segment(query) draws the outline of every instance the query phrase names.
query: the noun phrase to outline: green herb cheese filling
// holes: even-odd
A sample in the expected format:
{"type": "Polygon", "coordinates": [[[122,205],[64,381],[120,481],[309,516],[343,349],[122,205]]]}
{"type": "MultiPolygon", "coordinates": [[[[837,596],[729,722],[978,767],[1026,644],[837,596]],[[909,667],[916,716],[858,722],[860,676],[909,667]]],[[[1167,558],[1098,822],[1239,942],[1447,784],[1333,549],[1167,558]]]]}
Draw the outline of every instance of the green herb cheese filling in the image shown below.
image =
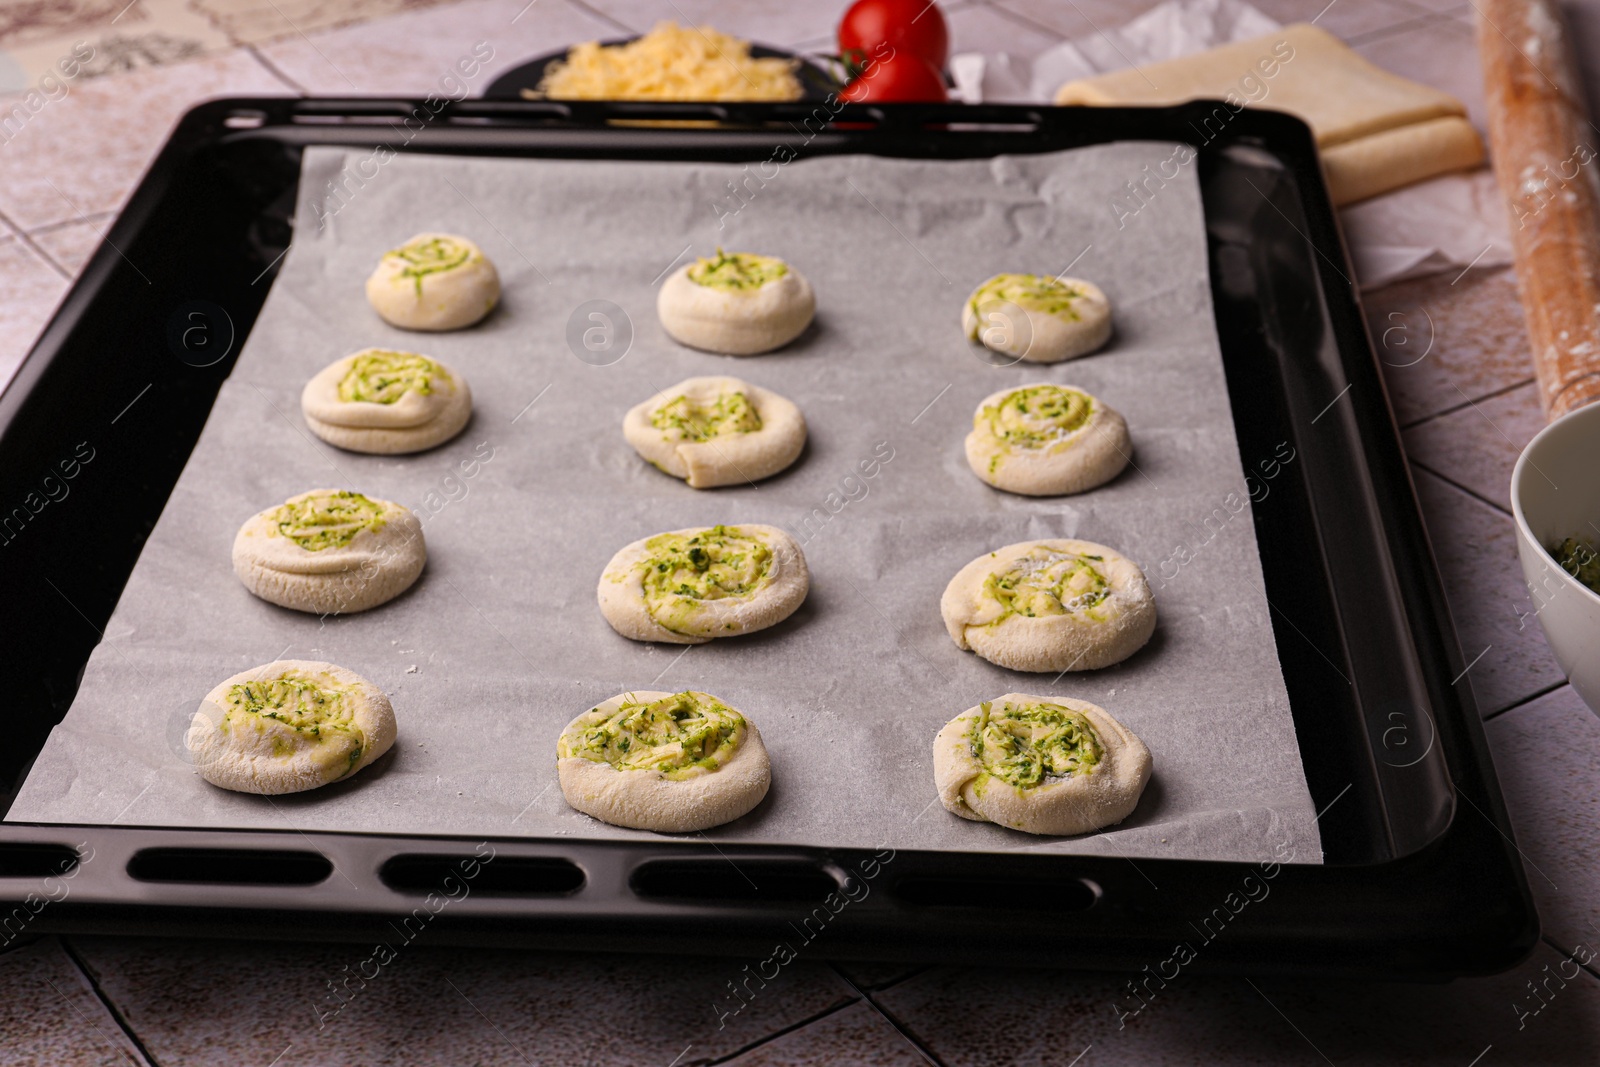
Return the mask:
{"type": "Polygon", "coordinates": [[[754,290],[787,274],[788,268],[785,262],[778,258],[746,253],[725,253],[720,247],[714,257],[698,259],[687,271],[688,278],[699,285],[724,290],[754,290]]]}
{"type": "Polygon", "coordinates": [[[1033,618],[1079,613],[1101,622],[1104,617],[1094,610],[1111,596],[1110,582],[1097,565],[1104,563],[1101,557],[1052,550],[1041,546],[1033,548],[1026,556],[991,574],[985,579],[984,592],[998,603],[1003,611],[990,624],[996,624],[1014,615],[1033,618]]]}
{"type": "Polygon", "coordinates": [[[691,534],[665,533],[645,542],[648,555],[643,562],[642,584],[647,611],[657,623],[678,633],[704,602],[750,596],[768,581],[773,563],[772,550],[756,537],[736,527],[721,525],[691,534]]]}
{"type": "Polygon", "coordinates": [[[388,253],[404,261],[406,265],[401,272],[401,277],[413,280],[416,293],[419,298],[422,294],[423,279],[429,275],[453,270],[465,265],[473,258],[472,250],[467,246],[448,236],[436,236],[410,242],[388,253]]]}
{"type": "Polygon", "coordinates": [[[448,382],[449,376],[440,365],[422,355],[398,351],[379,350],[355,357],[338,387],[339,398],[344,401],[394,404],[410,391],[426,396],[432,393],[434,381],[448,382]]]}
{"type": "Polygon", "coordinates": [[[669,438],[682,441],[701,442],[717,437],[761,430],[762,422],[759,414],[743,392],[720,394],[715,403],[707,406],[696,403],[685,396],[677,396],[651,413],[651,423],[655,428],[666,431],[669,438]]]}
{"type": "MultiPolygon", "coordinates": [[[[1012,390],[994,404],[984,406],[975,418],[975,427],[986,428],[1003,450],[1057,450],[1066,447],[1071,437],[1088,423],[1095,410],[1093,398],[1081,391],[1050,384],[1043,384],[1012,390]]],[[[991,458],[991,472],[1001,456],[991,458]]]]}
{"type": "Polygon", "coordinates": [[[1103,748],[1093,727],[1084,714],[1054,703],[1017,703],[1004,701],[983,703],[968,733],[972,753],[987,775],[999,779],[1019,789],[1027,789],[1075,775],[1090,774],[1103,757],[1103,748]]]}
{"type": "Polygon", "coordinates": [[[334,491],[310,495],[285,503],[274,512],[272,518],[280,533],[308,551],[315,551],[346,546],[363,530],[380,528],[384,523],[384,506],[356,492],[334,491]]]}
{"type": "Polygon", "coordinates": [[[606,763],[620,771],[651,770],[676,781],[715,771],[730,760],[746,735],[746,722],[742,715],[704,692],[685,691],[648,703],[627,699],[609,716],[595,708],[558,741],[558,755],[606,763]]]}
{"type": "Polygon", "coordinates": [[[229,689],[220,729],[225,733],[247,730],[272,734],[273,754],[281,757],[306,748],[314,749],[313,762],[323,770],[338,771],[339,778],[351,772],[364,750],[364,736],[355,723],[351,693],[291,670],[278,677],[236,684],[229,689]]]}
{"type": "Polygon", "coordinates": [[[969,303],[974,321],[969,330],[969,340],[977,341],[983,321],[981,307],[997,302],[1009,303],[1026,311],[1032,311],[1076,321],[1080,318],[1074,307],[1075,302],[1085,296],[1082,291],[1050,275],[1007,273],[992,277],[974,292],[969,303]]]}
{"type": "Polygon", "coordinates": [[[1600,554],[1591,541],[1568,538],[1551,550],[1551,554],[1560,566],[1588,588],[1600,593],[1600,554]]]}

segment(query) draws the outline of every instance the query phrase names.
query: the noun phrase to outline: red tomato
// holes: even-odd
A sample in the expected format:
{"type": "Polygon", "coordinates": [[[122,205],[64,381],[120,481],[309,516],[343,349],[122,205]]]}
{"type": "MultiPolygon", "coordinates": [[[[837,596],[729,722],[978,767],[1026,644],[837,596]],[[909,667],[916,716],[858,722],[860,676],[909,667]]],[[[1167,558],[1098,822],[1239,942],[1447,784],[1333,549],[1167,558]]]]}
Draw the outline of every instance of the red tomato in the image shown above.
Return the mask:
{"type": "Polygon", "coordinates": [[[943,102],[948,100],[947,88],[940,73],[925,60],[910,52],[896,51],[881,59],[869,60],[864,72],[849,83],[839,94],[842,99],[854,103],[943,102]]]}
{"type": "Polygon", "coordinates": [[[869,57],[879,55],[878,46],[886,43],[899,52],[908,52],[923,58],[937,71],[944,70],[949,54],[949,37],[947,25],[940,9],[932,0],[856,0],[846,12],[838,28],[838,43],[841,54],[857,52],[869,57]]]}

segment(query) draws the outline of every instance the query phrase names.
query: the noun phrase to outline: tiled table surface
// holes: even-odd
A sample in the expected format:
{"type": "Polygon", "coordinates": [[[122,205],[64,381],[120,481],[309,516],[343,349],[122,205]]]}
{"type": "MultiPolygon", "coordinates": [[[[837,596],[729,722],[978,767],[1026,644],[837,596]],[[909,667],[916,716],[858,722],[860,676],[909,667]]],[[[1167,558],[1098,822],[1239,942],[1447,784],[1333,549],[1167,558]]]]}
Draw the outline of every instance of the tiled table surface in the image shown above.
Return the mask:
{"type": "MultiPolygon", "coordinates": [[[[1374,337],[1405,323],[1408,348],[1379,349],[1465,652],[1495,759],[1544,922],[1544,942],[1531,959],[1501,977],[1430,986],[1191,976],[1175,984],[1123,1030],[1110,1004],[1121,983],[1114,975],[987,968],[921,969],[799,961],[721,1029],[711,1008],[739,968],[730,960],[410,948],[331,1015],[330,983],[343,983],[363,954],[343,945],[251,944],[78,937],[20,942],[0,956],[0,1063],[454,1064],[937,1063],[955,1065],[1235,1063],[1527,1064],[1600,1062],[1600,970],[1578,967],[1600,940],[1600,720],[1573,695],[1527,611],[1505,494],[1516,453],[1541,425],[1512,272],[1503,269],[1401,283],[1366,299],[1374,337]]],[[[480,39],[495,46],[484,80],[518,60],[578,40],[644,29],[660,18],[703,19],[767,44],[826,49],[840,4],[770,0],[466,0],[340,28],[224,48],[186,61],[83,82],[44,109],[0,151],[0,378],[12,372],[177,117],[195,101],[222,94],[424,92],[480,39]]],[[[1443,0],[1335,0],[1320,21],[1381,65],[1459,94],[1483,125],[1470,5],[1443,0]]],[[[1126,22],[1150,0],[999,0],[947,4],[957,49],[1034,54],[1059,40],[1126,22]]],[[[1327,0],[1254,0],[1283,22],[1311,19],[1327,0]]],[[[285,3],[280,16],[315,7],[285,3]]]]}

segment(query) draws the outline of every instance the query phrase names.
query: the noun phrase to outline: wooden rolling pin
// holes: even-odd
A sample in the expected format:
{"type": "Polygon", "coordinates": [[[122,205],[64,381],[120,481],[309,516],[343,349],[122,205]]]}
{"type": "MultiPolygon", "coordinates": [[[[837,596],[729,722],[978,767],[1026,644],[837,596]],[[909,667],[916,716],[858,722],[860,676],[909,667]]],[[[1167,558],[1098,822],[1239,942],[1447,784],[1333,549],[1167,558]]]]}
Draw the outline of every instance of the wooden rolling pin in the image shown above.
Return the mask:
{"type": "Polygon", "coordinates": [[[1589,122],[1566,23],[1554,0],[1479,0],[1478,40],[1488,105],[1491,152],[1499,186],[1508,203],[1516,272],[1543,406],[1549,419],[1600,398],[1600,136],[1589,122]]]}

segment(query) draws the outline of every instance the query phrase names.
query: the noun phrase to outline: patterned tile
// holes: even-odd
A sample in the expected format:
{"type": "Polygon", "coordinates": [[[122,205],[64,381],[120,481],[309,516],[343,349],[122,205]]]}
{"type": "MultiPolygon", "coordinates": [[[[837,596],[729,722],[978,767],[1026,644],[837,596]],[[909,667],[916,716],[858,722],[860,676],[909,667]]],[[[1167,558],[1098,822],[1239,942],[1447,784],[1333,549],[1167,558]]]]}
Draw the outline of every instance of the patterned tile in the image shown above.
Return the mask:
{"type": "Polygon", "coordinates": [[[54,937],[0,953],[0,1061],[10,1065],[72,1065],[76,1067],[143,1067],[148,1064],[93,991],[84,976],[54,937]]]}
{"type": "Polygon", "coordinates": [[[876,1067],[919,1067],[927,1062],[920,1052],[868,1005],[859,1002],[759,1046],[727,1062],[734,1067],[801,1067],[805,1065],[832,1067],[848,1064],[872,1064],[876,1067]]]}
{"type": "Polygon", "coordinates": [[[593,12],[564,0],[470,0],[441,7],[432,7],[359,26],[286,38],[260,48],[264,57],[308,93],[325,95],[437,93],[442,96],[480,95],[497,74],[524,61],[586,40],[616,36],[617,30],[593,12]]]}
{"type": "Polygon", "coordinates": [[[237,49],[188,62],[78,83],[65,98],[48,103],[0,150],[0,209],[25,231],[113,211],[121,205],[182,114],[202,100],[229,95],[281,95],[288,90],[245,50],[237,49]]]}
{"type": "Polygon", "coordinates": [[[409,946],[396,934],[391,957],[360,945],[300,945],[83,938],[73,942],[105,991],[159,1063],[269,1064],[279,1055],[278,1067],[449,1063],[527,1067],[528,1063],[645,1064],[692,1063],[725,1056],[850,1000],[849,989],[823,965],[796,960],[766,985],[742,971],[745,961],[687,957],[493,951],[409,946]],[[727,983],[752,991],[748,1002],[735,1001],[727,983]]]}
{"type": "Polygon", "coordinates": [[[1523,447],[1546,425],[1535,384],[1530,383],[1498,395],[1489,397],[1414,426],[1403,434],[1408,457],[1473,492],[1497,506],[1509,510],[1509,489],[1512,471],[1523,447]]]}
{"type": "Polygon", "coordinates": [[[1464,658],[1471,665],[1467,673],[1480,713],[1488,716],[1565,680],[1535,618],[1522,578],[1512,518],[1426,472],[1414,469],[1413,475],[1464,658]]]}
{"type": "Polygon", "coordinates": [[[417,9],[451,2],[451,0],[190,0],[190,6],[205,15],[235,43],[262,43],[288,36],[313,33],[417,9]]]}
{"type": "Polygon", "coordinates": [[[0,239],[0,388],[9,381],[34,343],[68,288],[68,282],[56,269],[18,239],[8,236],[0,239]]]}
{"type": "Polygon", "coordinates": [[[1570,952],[1581,944],[1600,950],[1600,841],[1594,829],[1600,825],[1600,720],[1568,685],[1486,723],[1486,733],[1529,882],[1537,902],[1545,937],[1570,952]]]}
{"type": "Polygon", "coordinates": [[[1483,1064],[1592,1065],[1600,1027],[1600,980],[1545,944],[1527,962],[1501,976],[1435,985],[1263,978],[1251,980],[1179,973],[1140,1005],[1118,976],[1001,969],[943,971],[920,977],[877,997],[889,1014],[950,1067],[1012,1067],[1068,1064],[1082,1054],[1084,1067],[1158,1067],[1195,1064],[1252,1065],[1360,1063],[1377,1067],[1467,1067],[1491,1045],[1494,1053],[1483,1064]],[[1540,1001],[1529,992],[1529,981],[1549,990],[1540,1001]]]}
{"type": "Polygon", "coordinates": [[[860,989],[872,991],[898,983],[926,969],[923,965],[883,962],[841,961],[832,965],[860,989]]]}
{"type": "Polygon", "coordinates": [[[1532,364],[1513,272],[1504,268],[1455,274],[1445,273],[1396,284],[1363,296],[1369,332],[1383,371],[1397,420],[1403,426],[1533,379],[1532,364]]]}

